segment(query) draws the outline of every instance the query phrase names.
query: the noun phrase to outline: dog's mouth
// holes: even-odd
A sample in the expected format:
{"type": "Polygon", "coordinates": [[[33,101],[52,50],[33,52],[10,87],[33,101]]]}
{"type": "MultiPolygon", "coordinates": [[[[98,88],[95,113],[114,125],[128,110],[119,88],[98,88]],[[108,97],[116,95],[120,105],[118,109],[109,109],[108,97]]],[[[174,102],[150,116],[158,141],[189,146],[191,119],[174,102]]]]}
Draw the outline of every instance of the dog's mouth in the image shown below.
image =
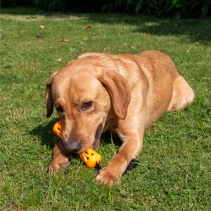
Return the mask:
{"type": "Polygon", "coordinates": [[[94,142],[91,146],[91,148],[95,150],[98,146],[99,144],[99,139],[101,134],[102,128],[102,124],[100,124],[97,128],[95,135],[94,142]]]}

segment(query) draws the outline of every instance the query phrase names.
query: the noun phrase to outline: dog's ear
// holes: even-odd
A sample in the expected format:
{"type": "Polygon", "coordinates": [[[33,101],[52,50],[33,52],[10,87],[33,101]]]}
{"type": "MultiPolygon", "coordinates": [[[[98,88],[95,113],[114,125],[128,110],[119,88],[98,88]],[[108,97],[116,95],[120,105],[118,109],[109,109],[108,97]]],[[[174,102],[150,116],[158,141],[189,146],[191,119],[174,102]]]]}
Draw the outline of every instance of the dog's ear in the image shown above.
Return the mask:
{"type": "Polygon", "coordinates": [[[109,93],[111,97],[115,113],[117,114],[120,119],[125,119],[127,114],[127,109],[130,101],[131,95],[129,87],[127,82],[126,79],[119,74],[114,71],[108,71],[104,70],[100,77],[98,78],[99,80],[105,87],[109,93]]]}
{"type": "Polygon", "coordinates": [[[47,118],[50,117],[53,112],[53,106],[54,108],[52,94],[52,88],[51,90],[53,78],[58,72],[54,72],[50,77],[46,85],[46,91],[45,96],[46,106],[47,112],[46,116],[47,118]]]}

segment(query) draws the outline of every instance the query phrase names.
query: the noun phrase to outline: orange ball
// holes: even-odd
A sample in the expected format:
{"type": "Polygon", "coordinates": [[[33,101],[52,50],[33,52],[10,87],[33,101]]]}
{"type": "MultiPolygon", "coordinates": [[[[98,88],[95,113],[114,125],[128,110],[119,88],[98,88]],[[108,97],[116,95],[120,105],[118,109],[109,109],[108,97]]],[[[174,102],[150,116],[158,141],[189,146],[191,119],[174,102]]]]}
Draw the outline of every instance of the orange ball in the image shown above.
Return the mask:
{"type": "Polygon", "coordinates": [[[55,123],[53,127],[53,132],[58,136],[61,138],[62,136],[62,123],[63,122],[59,121],[55,123]]]}
{"type": "Polygon", "coordinates": [[[78,155],[80,156],[80,157],[89,168],[93,168],[98,164],[100,164],[102,160],[102,156],[96,152],[96,151],[91,148],[88,148],[86,151],[78,155]]]}

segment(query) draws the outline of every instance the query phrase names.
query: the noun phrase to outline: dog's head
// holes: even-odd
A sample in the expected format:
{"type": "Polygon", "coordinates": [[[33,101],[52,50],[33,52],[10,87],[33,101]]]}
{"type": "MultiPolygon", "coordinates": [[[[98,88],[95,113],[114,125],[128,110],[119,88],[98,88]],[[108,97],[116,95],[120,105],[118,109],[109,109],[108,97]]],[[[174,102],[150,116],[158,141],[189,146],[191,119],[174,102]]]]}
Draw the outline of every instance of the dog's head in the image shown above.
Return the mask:
{"type": "Polygon", "coordinates": [[[63,124],[63,130],[62,139],[67,150],[72,152],[81,153],[90,147],[94,149],[98,147],[101,133],[109,116],[113,115],[117,118],[124,119],[127,114],[127,109],[130,99],[130,91],[126,80],[119,74],[115,71],[114,66],[110,66],[105,64],[106,59],[104,57],[104,62],[99,61],[102,59],[101,53],[99,56],[87,55],[82,56],[78,59],[71,62],[59,72],[55,72],[50,78],[46,86],[46,97],[47,117],[51,117],[54,106],[63,124]]]}

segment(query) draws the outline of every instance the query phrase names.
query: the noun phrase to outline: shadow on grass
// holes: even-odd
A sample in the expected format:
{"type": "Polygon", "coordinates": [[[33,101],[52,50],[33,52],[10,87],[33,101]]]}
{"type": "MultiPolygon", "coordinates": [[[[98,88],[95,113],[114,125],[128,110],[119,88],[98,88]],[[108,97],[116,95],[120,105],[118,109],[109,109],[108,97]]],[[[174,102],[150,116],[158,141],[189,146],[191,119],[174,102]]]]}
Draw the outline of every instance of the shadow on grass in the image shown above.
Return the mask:
{"type": "Polygon", "coordinates": [[[136,27],[132,29],[131,28],[131,32],[136,33],[144,33],[157,36],[185,36],[187,39],[184,40],[184,42],[191,42],[189,43],[199,42],[204,45],[211,45],[211,23],[210,18],[204,19],[186,19],[182,20],[170,19],[164,19],[158,18],[151,16],[143,16],[137,15],[132,16],[120,14],[106,14],[100,15],[94,14],[88,16],[89,20],[94,22],[98,22],[104,24],[111,24],[109,25],[121,23],[124,25],[131,25],[136,27]]]}
{"type": "Polygon", "coordinates": [[[35,126],[31,132],[31,133],[33,136],[37,136],[42,142],[43,145],[45,145],[49,146],[52,150],[54,146],[56,141],[58,140],[52,130],[53,126],[58,119],[53,118],[55,119],[50,120],[48,124],[46,125],[38,125],[36,128],[35,126]]]}
{"type": "Polygon", "coordinates": [[[27,15],[26,19],[36,19],[40,15],[41,15],[48,19],[50,18],[54,19],[58,18],[62,18],[71,20],[84,18],[89,21],[91,21],[90,25],[91,24],[97,23],[113,25],[118,24],[135,26],[136,28],[131,30],[131,32],[136,33],[144,33],[152,35],[161,36],[184,36],[188,38],[183,41],[192,43],[195,42],[199,42],[204,45],[211,45],[211,23],[210,18],[204,19],[186,19],[182,20],[170,19],[163,19],[150,16],[119,14],[75,14],[71,13],[49,12],[40,10],[37,8],[17,8],[1,8],[1,14],[20,15],[26,16],[27,15]]]}

